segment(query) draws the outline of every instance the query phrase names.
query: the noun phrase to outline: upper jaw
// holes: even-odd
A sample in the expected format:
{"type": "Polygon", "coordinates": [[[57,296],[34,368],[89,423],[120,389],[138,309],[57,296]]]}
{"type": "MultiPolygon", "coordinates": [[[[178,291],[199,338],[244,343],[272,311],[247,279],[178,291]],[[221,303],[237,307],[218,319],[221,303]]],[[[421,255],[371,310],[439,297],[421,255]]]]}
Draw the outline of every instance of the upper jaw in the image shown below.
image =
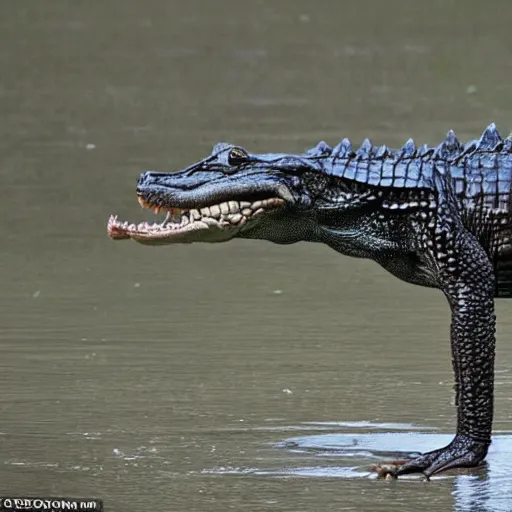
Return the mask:
{"type": "Polygon", "coordinates": [[[138,181],[137,194],[143,205],[148,205],[169,209],[177,208],[190,210],[217,205],[234,200],[250,202],[254,202],[259,199],[280,198],[289,203],[295,201],[286,183],[267,173],[257,172],[250,172],[235,177],[211,170],[201,170],[190,174],[186,171],[180,171],[171,173],[147,172],[141,174],[138,181]]]}

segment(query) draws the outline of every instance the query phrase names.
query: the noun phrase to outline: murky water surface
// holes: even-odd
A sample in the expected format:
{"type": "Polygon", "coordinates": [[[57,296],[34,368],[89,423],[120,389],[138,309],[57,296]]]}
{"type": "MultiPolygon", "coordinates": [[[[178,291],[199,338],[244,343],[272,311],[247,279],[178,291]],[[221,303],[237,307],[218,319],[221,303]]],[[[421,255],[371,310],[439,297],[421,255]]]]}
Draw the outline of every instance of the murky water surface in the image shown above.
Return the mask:
{"type": "Polygon", "coordinates": [[[101,497],[109,510],[223,511],[230,510],[328,511],[421,510],[491,511],[512,509],[512,371],[512,303],[500,303],[495,440],[485,469],[440,477],[427,485],[413,477],[396,482],[377,481],[369,469],[374,462],[444,445],[455,428],[448,334],[449,310],[439,293],[400,283],[371,263],[344,258],[324,247],[301,244],[285,248],[259,242],[150,248],[107,240],[105,222],[111,212],[135,219],[144,217],[134,197],[135,178],[142,169],[174,170],[206,155],[215,141],[231,140],[257,151],[301,151],[322,139],[334,144],[345,135],[395,146],[414,136],[418,142],[438,143],[450,127],[463,139],[476,137],[492,119],[506,135],[512,129],[511,3],[490,8],[478,1],[396,2],[340,2],[295,0],[236,2],[173,1],[31,2],[5,2],[0,21],[0,157],[2,181],[2,227],[0,492],[101,497]]]}

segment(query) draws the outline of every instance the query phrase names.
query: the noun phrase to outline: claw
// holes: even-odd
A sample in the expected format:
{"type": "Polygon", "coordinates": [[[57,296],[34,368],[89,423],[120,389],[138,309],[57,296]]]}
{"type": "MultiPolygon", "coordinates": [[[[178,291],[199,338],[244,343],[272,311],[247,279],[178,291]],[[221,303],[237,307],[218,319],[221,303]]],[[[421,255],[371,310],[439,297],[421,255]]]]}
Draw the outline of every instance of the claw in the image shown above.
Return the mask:
{"type": "Polygon", "coordinates": [[[426,453],[406,463],[397,469],[396,474],[398,476],[418,472],[422,473],[428,482],[431,476],[440,472],[455,468],[465,468],[478,466],[482,462],[486,455],[490,443],[485,441],[478,441],[462,435],[457,435],[449,445],[443,448],[426,453]]]}
{"type": "Polygon", "coordinates": [[[430,475],[424,474],[431,465],[435,459],[438,454],[442,451],[442,449],[431,452],[429,452],[409,461],[402,466],[397,470],[397,476],[404,475],[412,473],[422,473],[429,477],[430,475]]]}
{"type": "Polygon", "coordinates": [[[474,453],[468,453],[463,456],[456,459],[451,460],[445,463],[441,463],[433,464],[431,467],[424,471],[425,476],[429,478],[431,476],[442,471],[445,471],[456,468],[465,468],[476,467],[481,465],[483,461],[479,459],[478,460],[474,459],[474,453]]]}

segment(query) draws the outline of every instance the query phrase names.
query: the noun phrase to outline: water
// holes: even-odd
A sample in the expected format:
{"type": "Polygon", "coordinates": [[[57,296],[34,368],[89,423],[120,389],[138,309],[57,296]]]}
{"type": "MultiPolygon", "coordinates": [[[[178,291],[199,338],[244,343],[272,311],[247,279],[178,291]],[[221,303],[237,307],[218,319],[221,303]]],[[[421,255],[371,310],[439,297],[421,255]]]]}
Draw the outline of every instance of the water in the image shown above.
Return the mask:
{"type": "Polygon", "coordinates": [[[298,0],[207,3],[199,1],[18,2],[4,4],[0,24],[0,157],[3,189],[1,329],[0,494],[46,494],[104,498],[108,510],[226,511],[434,510],[479,511],[510,510],[512,358],[512,314],[509,302],[499,303],[495,441],[485,469],[442,476],[427,485],[413,477],[394,482],[378,481],[369,469],[376,461],[445,444],[455,428],[448,334],[449,310],[439,293],[400,283],[370,262],[346,259],[324,247],[302,244],[283,248],[262,242],[238,241],[220,245],[153,248],[107,240],[106,221],[111,212],[135,220],[143,217],[134,195],[134,183],[141,169],[176,169],[205,156],[216,141],[227,140],[245,145],[252,151],[301,151],[323,139],[333,144],[344,136],[397,146],[413,135],[418,142],[438,143],[450,127],[463,139],[474,138],[493,120],[506,136],[511,129],[510,5],[490,9],[475,1],[414,3],[362,1],[353,4],[298,0]]]}

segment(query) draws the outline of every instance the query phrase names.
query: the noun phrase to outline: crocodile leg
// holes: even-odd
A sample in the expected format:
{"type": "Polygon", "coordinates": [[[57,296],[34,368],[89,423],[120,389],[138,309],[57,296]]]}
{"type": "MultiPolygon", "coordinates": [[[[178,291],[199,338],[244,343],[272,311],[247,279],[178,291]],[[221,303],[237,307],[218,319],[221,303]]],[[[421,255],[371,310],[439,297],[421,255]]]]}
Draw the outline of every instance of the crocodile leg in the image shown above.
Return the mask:
{"type": "Polygon", "coordinates": [[[485,252],[473,236],[464,230],[457,232],[445,230],[436,233],[436,242],[432,248],[432,253],[437,263],[440,285],[448,300],[452,310],[451,340],[453,363],[457,394],[457,434],[448,446],[422,455],[406,463],[397,470],[397,475],[415,472],[423,472],[427,477],[444,470],[457,467],[472,467],[481,463],[485,457],[490,444],[493,413],[493,389],[495,346],[494,281],[493,268],[485,252]]]}

